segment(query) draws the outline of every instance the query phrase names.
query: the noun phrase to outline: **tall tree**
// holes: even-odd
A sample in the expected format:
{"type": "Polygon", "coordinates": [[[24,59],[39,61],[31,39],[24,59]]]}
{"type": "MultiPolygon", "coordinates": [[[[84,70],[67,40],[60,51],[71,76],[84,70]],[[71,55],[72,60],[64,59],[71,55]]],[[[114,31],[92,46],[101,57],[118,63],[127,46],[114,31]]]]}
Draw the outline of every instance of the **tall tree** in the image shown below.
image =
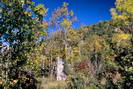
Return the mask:
{"type": "MultiPolygon", "coordinates": [[[[22,85],[18,73],[23,70],[23,67],[28,60],[27,55],[28,53],[32,51],[33,47],[35,47],[37,42],[40,37],[45,36],[45,33],[46,23],[43,19],[47,11],[47,9],[41,4],[35,6],[33,1],[31,0],[0,0],[0,41],[1,39],[3,44],[5,41],[8,46],[9,46],[8,49],[4,49],[7,51],[1,51],[0,56],[0,65],[1,69],[0,74],[1,80],[0,78],[1,83],[0,85],[6,89],[11,89],[17,87],[17,89],[22,89],[27,86],[26,85],[22,85]]],[[[2,48],[3,50],[3,45],[2,48]]]]}
{"type": "MultiPolygon", "coordinates": [[[[55,10],[52,16],[51,23],[55,28],[53,29],[59,30],[60,33],[63,34],[63,40],[62,38],[64,46],[65,57],[69,56],[68,55],[68,53],[67,50],[68,52],[67,48],[69,44],[68,45],[67,39],[68,41],[68,36],[69,30],[72,30],[72,25],[74,20],[76,20],[74,16],[72,15],[74,15],[73,11],[69,11],[68,8],[68,3],[66,3],[64,2],[62,7],[57,9],[58,10],[55,10]]],[[[67,59],[66,57],[65,59],[67,59]]]]}
{"type": "MultiPolygon", "coordinates": [[[[133,14],[133,1],[131,0],[116,0],[115,4],[115,8],[113,8],[111,9],[112,15],[112,19],[115,20],[115,24],[118,23],[116,24],[123,25],[121,24],[122,22],[124,26],[125,25],[129,25],[132,24],[133,14]]],[[[130,30],[128,31],[132,32],[130,30]]],[[[131,28],[127,28],[129,29],[131,28]]]]}

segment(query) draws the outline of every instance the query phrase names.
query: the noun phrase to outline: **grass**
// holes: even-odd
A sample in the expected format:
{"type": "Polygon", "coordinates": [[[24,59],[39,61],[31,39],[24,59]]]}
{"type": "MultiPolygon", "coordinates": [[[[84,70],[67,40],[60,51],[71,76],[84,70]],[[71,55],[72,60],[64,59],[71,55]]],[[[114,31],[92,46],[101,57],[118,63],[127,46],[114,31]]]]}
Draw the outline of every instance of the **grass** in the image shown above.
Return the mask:
{"type": "Polygon", "coordinates": [[[54,80],[50,78],[38,78],[39,83],[38,84],[38,89],[65,89],[66,85],[66,82],[64,81],[60,81],[54,80]]]}

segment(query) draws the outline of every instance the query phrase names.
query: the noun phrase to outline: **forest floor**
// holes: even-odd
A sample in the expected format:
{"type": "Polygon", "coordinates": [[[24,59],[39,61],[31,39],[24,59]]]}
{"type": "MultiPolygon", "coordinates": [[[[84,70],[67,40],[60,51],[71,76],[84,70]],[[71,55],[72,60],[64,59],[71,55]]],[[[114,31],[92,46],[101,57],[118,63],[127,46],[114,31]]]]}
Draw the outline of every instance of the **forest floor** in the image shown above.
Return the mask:
{"type": "Polygon", "coordinates": [[[38,81],[39,81],[38,86],[39,86],[38,89],[65,89],[66,83],[65,81],[58,81],[48,78],[39,78],[38,81]]]}

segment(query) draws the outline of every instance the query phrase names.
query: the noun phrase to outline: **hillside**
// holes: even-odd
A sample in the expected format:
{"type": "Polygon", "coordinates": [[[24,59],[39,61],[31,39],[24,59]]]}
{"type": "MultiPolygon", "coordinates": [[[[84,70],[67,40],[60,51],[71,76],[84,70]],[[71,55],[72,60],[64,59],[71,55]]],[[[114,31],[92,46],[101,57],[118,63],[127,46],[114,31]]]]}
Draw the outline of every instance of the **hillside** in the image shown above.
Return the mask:
{"type": "Polygon", "coordinates": [[[47,13],[48,9],[42,4],[37,5],[31,0],[0,0],[0,63],[0,89],[133,89],[133,0],[116,0],[116,7],[111,9],[112,19],[107,21],[102,21],[97,24],[86,26],[81,26],[77,29],[73,28],[73,24],[77,21],[73,11],[68,9],[68,3],[64,3],[61,7],[56,9],[51,15],[51,19],[47,21],[44,19],[47,13]],[[54,32],[49,33],[48,29],[53,29],[54,32]]]}

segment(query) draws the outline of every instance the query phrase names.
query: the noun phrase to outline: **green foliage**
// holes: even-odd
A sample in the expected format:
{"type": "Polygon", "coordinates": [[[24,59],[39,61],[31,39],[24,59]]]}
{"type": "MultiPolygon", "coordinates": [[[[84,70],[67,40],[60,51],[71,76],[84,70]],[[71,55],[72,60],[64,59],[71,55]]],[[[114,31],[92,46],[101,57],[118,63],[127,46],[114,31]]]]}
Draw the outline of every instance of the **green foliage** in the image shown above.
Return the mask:
{"type": "MultiPolygon", "coordinates": [[[[24,66],[28,60],[28,53],[31,52],[36,45],[36,41],[41,37],[39,36],[45,36],[45,31],[44,31],[46,24],[45,22],[44,24],[43,18],[39,18],[44,16],[42,14],[44,13],[45,15],[45,9],[43,6],[39,7],[39,6],[36,7],[32,1],[30,0],[1,0],[0,3],[0,20],[0,40],[1,40],[7,43],[8,47],[2,52],[1,50],[0,59],[0,66],[2,70],[1,70],[0,74],[1,82],[1,86],[5,88],[3,89],[13,89],[14,83],[11,81],[15,81],[16,84],[17,82],[17,86],[20,86],[20,87],[17,87],[17,89],[27,89],[22,87],[21,88],[21,84],[19,77],[17,76],[16,75],[23,70],[24,66]],[[35,9],[35,10],[32,8],[38,8],[37,10],[35,9]],[[42,11],[43,8],[43,13],[42,11]],[[41,11],[40,9],[41,7],[41,11]],[[36,16],[33,16],[34,15],[36,16]]],[[[26,82],[24,81],[22,80],[22,82],[26,82]]],[[[4,47],[1,48],[4,49],[4,47]]]]}
{"type": "Polygon", "coordinates": [[[68,89],[85,89],[85,83],[83,79],[80,75],[74,75],[76,76],[71,76],[69,81],[68,82],[68,89]]]}
{"type": "Polygon", "coordinates": [[[49,84],[48,88],[57,89],[111,89],[125,89],[127,88],[132,89],[133,85],[133,41],[132,34],[133,36],[132,25],[133,25],[132,20],[133,11],[132,6],[133,3],[132,0],[116,0],[116,8],[112,9],[112,20],[108,21],[104,21],[94,25],[82,27],[77,30],[72,27],[73,23],[75,20],[73,11],[69,11],[67,3],[64,3],[62,7],[56,9],[52,15],[51,20],[49,26],[43,19],[44,16],[46,16],[47,10],[42,4],[35,6],[31,0],[0,0],[0,38],[3,42],[0,45],[0,69],[0,88],[5,89],[36,89],[36,81],[35,77],[49,77],[55,79],[56,73],[56,58],[59,57],[63,59],[65,63],[65,68],[64,72],[66,73],[67,77],[65,81],[67,86],[59,86],[64,82],[52,81],[49,83],[44,83],[44,85],[49,84]],[[56,31],[49,35],[48,36],[45,30],[48,26],[50,27],[52,26],[56,31]],[[3,44],[5,42],[8,44],[6,50],[3,44]],[[45,40],[39,40],[42,38],[45,40]],[[47,38],[43,38],[46,36],[47,35],[47,38]]]}

